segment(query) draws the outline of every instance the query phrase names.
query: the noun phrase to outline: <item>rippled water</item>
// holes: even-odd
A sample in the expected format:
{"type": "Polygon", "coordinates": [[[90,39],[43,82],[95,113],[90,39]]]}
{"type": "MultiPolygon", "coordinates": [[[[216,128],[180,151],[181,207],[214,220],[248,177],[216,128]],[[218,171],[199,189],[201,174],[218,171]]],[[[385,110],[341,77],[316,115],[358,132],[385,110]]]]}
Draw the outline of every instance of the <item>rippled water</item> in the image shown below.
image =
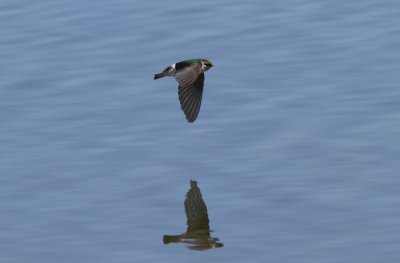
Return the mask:
{"type": "Polygon", "coordinates": [[[400,2],[392,0],[327,1],[177,1],[51,1],[3,0],[0,5],[0,262],[220,262],[397,262],[400,257],[400,181],[399,177],[400,89],[400,2]],[[177,84],[171,77],[153,81],[153,74],[180,60],[203,57],[213,60],[215,67],[207,72],[202,107],[198,120],[193,124],[186,123],[177,98],[177,84]],[[183,244],[163,245],[163,235],[185,232],[186,224],[183,202],[191,179],[197,180],[208,208],[212,235],[219,238],[225,247],[200,252],[187,249],[183,244]]]}

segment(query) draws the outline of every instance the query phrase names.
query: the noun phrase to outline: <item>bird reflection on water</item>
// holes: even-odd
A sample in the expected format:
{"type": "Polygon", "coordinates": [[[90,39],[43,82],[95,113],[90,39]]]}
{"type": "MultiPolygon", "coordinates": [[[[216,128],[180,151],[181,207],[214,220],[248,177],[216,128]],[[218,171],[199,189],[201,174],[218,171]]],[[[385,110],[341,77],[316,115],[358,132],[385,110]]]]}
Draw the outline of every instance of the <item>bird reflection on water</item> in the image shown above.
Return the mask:
{"type": "Polygon", "coordinates": [[[187,244],[189,249],[198,250],[206,250],[206,249],[223,247],[223,243],[218,243],[219,239],[210,236],[211,231],[209,225],[209,220],[206,205],[202,197],[202,195],[196,181],[192,180],[190,182],[191,187],[186,195],[186,198],[184,203],[187,220],[187,228],[186,233],[179,235],[164,235],[163,240],[164,244],[175,243],[182,243],[187,244]]]}

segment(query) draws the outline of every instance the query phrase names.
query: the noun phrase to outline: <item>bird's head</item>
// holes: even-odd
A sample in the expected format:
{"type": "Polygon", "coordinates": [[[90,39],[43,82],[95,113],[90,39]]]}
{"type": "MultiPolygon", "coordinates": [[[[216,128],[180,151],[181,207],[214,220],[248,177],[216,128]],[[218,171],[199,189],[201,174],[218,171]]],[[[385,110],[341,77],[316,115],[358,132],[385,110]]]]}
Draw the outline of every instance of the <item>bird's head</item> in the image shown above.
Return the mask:
{"type": "Polygon", "coordinates": [[[214,66],[212,62],[210,60],[206,59],[202,59],[201,62],[202,60],[202,66],[204,70],[205,71],[206,71],[212,67],[214,66]]]}

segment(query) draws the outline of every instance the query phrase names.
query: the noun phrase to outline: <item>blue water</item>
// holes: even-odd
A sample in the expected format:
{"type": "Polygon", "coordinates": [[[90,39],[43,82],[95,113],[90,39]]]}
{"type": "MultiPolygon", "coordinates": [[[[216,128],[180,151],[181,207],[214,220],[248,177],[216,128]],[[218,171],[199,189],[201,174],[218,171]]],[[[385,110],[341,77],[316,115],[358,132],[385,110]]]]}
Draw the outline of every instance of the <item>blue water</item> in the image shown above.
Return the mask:
{"type": "Polygon", "coordinates": [[[0,262],[387,262],[398,262],[400,255],[400,141],[400,2],[395,0],[331,1],[304,0],[260,1],[137,1],[133,0],[97,1],[60,0],[54,1],[2,0],[0,7],[0,262]],[[207,72],[201,113],[194,124],[187,123],[179,105],[176,82],[171,77],[153,81],[153,74],[180,60],[201,57],[209,58],[216,66],[207,72]],[[164,234],[179,234],[186,230],[183,203],[190,179],[197,179],[207,205],[213,235],[225,244],[223,248],[194,252],[182,244],[163,245],[162,238],[164,234]]]}

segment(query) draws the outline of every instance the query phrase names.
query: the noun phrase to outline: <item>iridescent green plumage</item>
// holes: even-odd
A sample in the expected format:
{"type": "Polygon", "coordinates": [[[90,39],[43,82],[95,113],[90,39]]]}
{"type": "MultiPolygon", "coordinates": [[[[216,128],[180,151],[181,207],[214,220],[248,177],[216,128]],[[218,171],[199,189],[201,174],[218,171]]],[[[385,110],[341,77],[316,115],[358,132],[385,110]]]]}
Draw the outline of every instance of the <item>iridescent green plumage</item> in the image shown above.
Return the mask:
{"type": "Polygon", "coordinates": [[[196,64],[201,63],[199,62],[203,61],[211,65],[212,67],[213,65],[213,64],[210,60],[206,59],[189,59],[191,60],[186,60],[181,62],[196,64]]]}

